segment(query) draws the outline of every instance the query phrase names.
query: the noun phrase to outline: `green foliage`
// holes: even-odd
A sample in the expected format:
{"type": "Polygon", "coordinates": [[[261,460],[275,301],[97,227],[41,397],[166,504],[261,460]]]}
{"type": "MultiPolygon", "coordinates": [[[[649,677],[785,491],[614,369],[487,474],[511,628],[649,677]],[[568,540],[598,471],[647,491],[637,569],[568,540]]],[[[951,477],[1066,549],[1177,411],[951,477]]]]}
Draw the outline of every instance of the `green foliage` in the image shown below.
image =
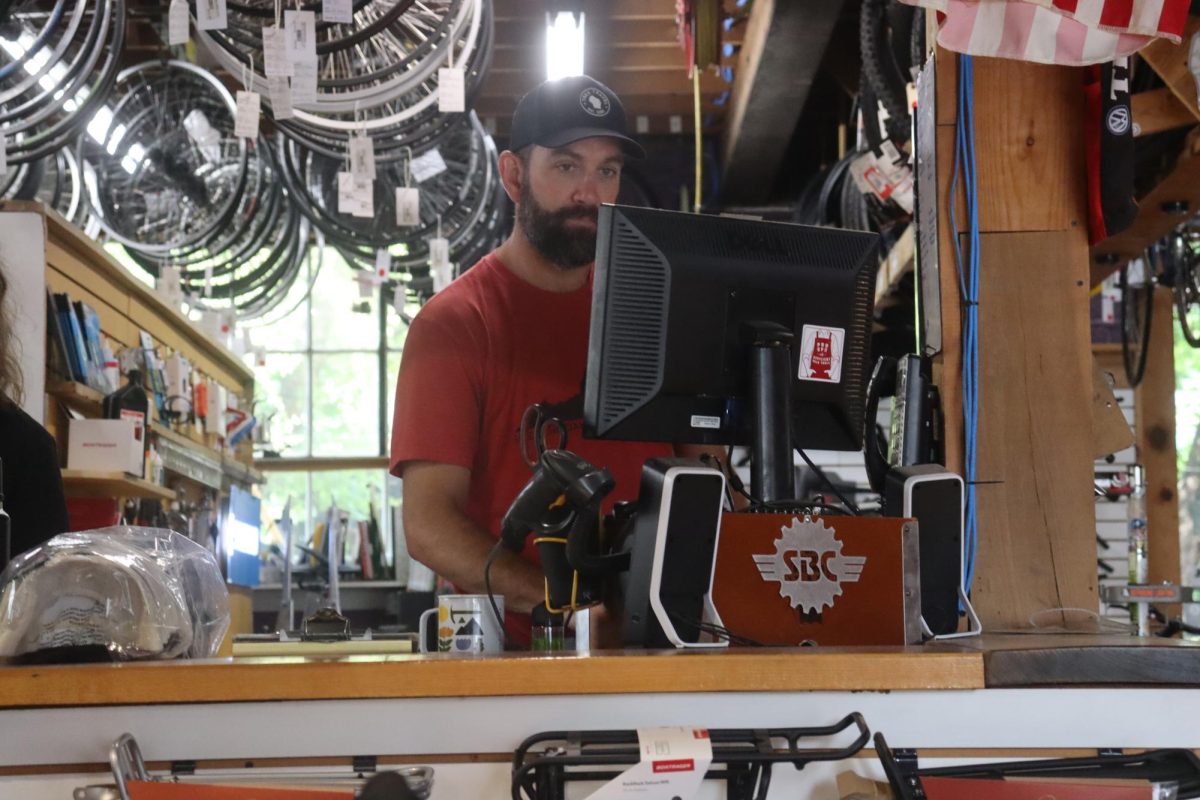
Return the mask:
{"type": "Polygon", "coordinates": [[[1174,351],[1176,382],[1175,402],[1176,406],[1176,429],[1177,463],[1181,478],[1190,458],[1196,459],[1193,469],[1200,469],[1200,449],[1193,455],[1194,442],[1200,422],[1200,351],[1191,347],[1183,336],[1177,320],[1173,320],[1174,328],[1174,351]]]}

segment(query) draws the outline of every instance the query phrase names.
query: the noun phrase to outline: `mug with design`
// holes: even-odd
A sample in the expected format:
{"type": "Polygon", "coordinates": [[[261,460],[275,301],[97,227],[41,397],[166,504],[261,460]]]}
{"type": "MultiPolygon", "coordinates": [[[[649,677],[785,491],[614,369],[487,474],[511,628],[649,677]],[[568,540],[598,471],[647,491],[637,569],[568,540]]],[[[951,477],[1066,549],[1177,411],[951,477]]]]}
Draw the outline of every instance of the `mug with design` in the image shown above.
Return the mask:
{"type": "MultiPolygon", "coordinates": [[[[437,606],[423,612],[420,618],[418,638],[421,652],[430,652],[426,645],[426,632],[429,618],[436,613],[437,617],[437,651],[463,654],[485,652],[501,652],[504,648],[504,638],[495,614],[486,594],[439,595],[437,606]]],[[[504,598],[497,594],[494,598],[501,617],[504,613],[504,598]]]]}

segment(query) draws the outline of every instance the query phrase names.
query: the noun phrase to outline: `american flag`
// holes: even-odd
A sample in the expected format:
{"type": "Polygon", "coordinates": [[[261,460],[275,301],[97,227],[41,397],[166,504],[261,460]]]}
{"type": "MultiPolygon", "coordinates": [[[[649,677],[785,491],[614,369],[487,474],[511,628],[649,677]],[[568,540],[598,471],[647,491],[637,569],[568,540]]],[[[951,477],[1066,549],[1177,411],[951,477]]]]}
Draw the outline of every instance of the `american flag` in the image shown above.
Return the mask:
{"type": "Polygon", "coordinates": [[[1189,0],[901,0],[939,12],[938,44],[949,50],[972,55],[999,57],[1050,64],[1078,66],[1102,63],[1136,52],[1155,38],[1163,37],[1179,44],[1187,19],[1189,0]]]}

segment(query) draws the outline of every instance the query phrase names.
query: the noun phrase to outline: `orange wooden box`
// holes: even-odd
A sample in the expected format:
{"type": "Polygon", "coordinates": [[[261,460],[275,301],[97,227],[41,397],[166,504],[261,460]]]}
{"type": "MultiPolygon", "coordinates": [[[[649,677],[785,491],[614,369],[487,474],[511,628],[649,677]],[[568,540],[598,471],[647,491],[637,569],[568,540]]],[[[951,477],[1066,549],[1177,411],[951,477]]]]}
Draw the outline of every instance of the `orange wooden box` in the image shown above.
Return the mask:
{"type": "Polygon", "coordinates": [[[713,589],[713,601],[725,627],[735,634],[769,645],[793,646],[808,642],[824,645],[901,645],[921,642],[918,537],[916,520],[884,517],[809,517],[787,514],[727,513],[722,517],[713,589]]]}

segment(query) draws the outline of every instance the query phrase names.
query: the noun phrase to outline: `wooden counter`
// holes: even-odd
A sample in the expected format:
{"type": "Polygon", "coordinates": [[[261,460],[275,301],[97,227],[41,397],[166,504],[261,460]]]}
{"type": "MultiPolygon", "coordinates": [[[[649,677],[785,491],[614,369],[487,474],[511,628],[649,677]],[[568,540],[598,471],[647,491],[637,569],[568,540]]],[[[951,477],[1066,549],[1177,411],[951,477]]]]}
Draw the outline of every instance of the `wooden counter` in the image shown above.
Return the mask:
{"type": "Polygon", "coordinates": [[[0,708],[163,704],[260,701],[603,694],[968,689],[984,687],[983,656],[976,652],[926,652],[921,648],[830,648],[826,649],[691,653],[607,652],[588,656],[517,654],[465,658],[446,655],[357,656],[341,659],[279,658],[57,666],[12,666],[0,668],[0,708]]]}
{"type": "Polygon", "coordinates": [[[1121,635],[988,635],[984,637],[929,644],[923,647],[775,649],[704,652],[603,651],[590,655],[516,653],[468,658],[446,655],[355,656],[337,659],[303,658],[261,658],[114,664],[0,667],[0,708],[30,708],[237,702],[575,695],[942,690],[1052,686],[1200,686],[1200,645],[1177,640],[1137,639],[1121,635]]]}

